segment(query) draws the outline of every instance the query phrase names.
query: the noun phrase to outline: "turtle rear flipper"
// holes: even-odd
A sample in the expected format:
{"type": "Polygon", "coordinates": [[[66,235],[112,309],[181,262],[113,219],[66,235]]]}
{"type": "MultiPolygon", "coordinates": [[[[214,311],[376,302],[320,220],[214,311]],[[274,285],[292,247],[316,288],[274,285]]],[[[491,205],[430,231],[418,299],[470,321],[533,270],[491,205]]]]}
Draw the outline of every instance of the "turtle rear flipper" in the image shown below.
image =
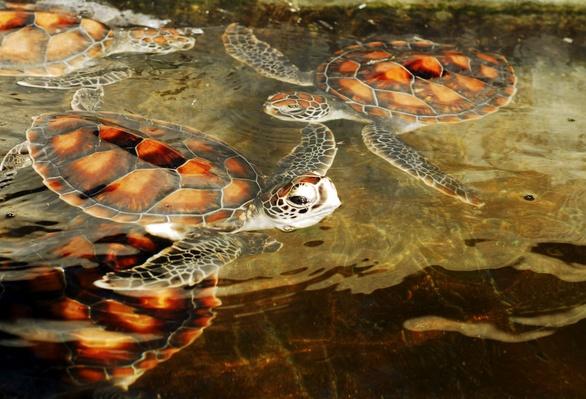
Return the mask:
{"type": "Polygon", "coordinates": [[[71,104],[71,108],[76,111],[84,111],[95,112],[99,110],[103,104],[104,91],[101,85],[95,88],[91,87],[85,87],[80,89],[76,91],[72,99],[71,104]]]}
{"type": "Polygon", "coordinates": [[[28,154],[27,141],[25,141],[13,147],[4,157],[0,163],[0,189],[5,188],[13,182],[19,169],[21,169],[32,165],[32,161],[28,154]]]}
{"type": "Polygon", "coordinates": [[[392,128],[377,124],[369,124],[364,127],[362,131],[363,139],[369,150],[401,170],[421,180],[429,186],[449,196],[454,197],[463,202],[477,207],[481,207],[485,204],[480,200],[475,192],[465,186],[459,181],[443,172],[437,167],[429,162],[421,155],[398,138],[392,128]]]}
{"type": "Polygon", "coordinates": [[[251,30],[236,23],[232,23],[227,27],[222,37],[226,52],[239,61],[253,68],[260,74],[267,77],[294,84],[304,86],[313,86],[313,73],[306,73],[302,72],[282,53],[265,42],[258,40],[251,30]]]}
{"type": "Polygon", "coordinates": [[[227,234],[210,231],[203,231],[199,230],[190,234],[185,238],[150,258],[143,264],[128,270],[107,274],[100,280],[93,283],[100,288],[115,290],[154,290],[195,285],[211,275],[218,272],[219,268],[235,260],[243,255],[249,255],[267,252],[274,252],[280,249],[281,244],[277,241],[262,233],[227,234]]]}
{"type": "Polygon", "coordinates": [[[96,88],[100,86],[104,86],[116,83],[132,76],[132,71],[126,64],[115,62],[111,62],[104,65],[103,63],[80,71],[73,72],[67,75],[60,77],[29,77],[17,82],[20,86],[53,89],[63,89],[63,90],[75,88],[90,87],[96,88]]]}

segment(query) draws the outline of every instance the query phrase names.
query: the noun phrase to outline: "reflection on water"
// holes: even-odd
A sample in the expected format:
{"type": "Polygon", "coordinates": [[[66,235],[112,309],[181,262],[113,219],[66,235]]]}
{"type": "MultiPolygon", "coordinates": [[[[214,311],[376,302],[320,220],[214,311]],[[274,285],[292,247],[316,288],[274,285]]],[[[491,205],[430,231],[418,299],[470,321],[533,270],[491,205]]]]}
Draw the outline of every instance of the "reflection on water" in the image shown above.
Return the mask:
{"type": "MultiPolygon", "coordinates": [[[[31,258],[37,260],[28,265],[19,256],[20,266],[6,262],[2,265],[2,296],[0,300],[0,343],[3,362],[0,384],[3,394],[9,397],[46,397],[65,392],[83,392],[91,388],[106,394],[114,387],[125,389],[145,372],[168,360],[176,353],[198,338],[214,317],[213,309],[221,303],[215,296],[217,278],[214,276],[190,289],[168,289],[134,295],[115,293],[97,288],[92,283],[110,270],[121,270],[137,265],[171,243],[146,234],[139,228],[110,223],[97,223],[86,216],[80,216],[69,225],[67,231],[49,233],[29,246],[31,258]],[[60,260],[50,261],[53,256],[60,260]],[[41,254],[47,259],[42,261],[41,254]]],[[[23,253],[22,249],[16,247],[16,253],[23,253]]]]}
{"type": "MultiPolygon", "coordinates": [[[[296,64],[312,69],[334,50],[355,40],[415,33],[436,41],[470,45],[505,54],[514,63],[519,79],[519,92],[511,105],[477,122],[426,128],[403,136],[405,141],[480,193],[487,204],[483,209],[471,209],[431,191],[377,159],[361,144],[360,124],[342,120],[328,123],[342,144],[330,173],[344,204],[332,217],[311,229],[273,235],[285,244],[279,253],[243,259],[221,270],[216,295],[223,299],[213,323],[200,338],[139,378],[131,388],[167,397],[319,397],[583,397],[586,390],[585,337],[586,275],[586,176],[583,97],[586,68],[586,20],[582,12],[555,8],[490,11],[463,8],[331,9],[320,13],[272,6],[254,8],[244,1],[218,8],[185,1],[150,3],[122,1],[117,3],[189,26],[204,26],[206,33],[189,52],[164,56],[129,56],[127,61],[138,71],[133,78],[106,88],[105,110],[124,111],[193,126],[231,143],[263,170],[270,171],[278,159],[298,142],[298,126],[264,116],[260,106],[269,94],[290,86],[258,76],[223,53],[220,36],[227,22],[239,21],[256,27],[258,36],[286,52],[296,64]]],[[[104,269],[124,248],[99,247],[100,258],[68,253],[71,264],[63,273],[69,285],[58,284],[53,265],[66,254],[53,251],[72,232],[94,232],[91,222],[76,223],[80,214],[42,187],[40,178],[29,169],[5,194],[0,216],[8,215],[0,229],[0,256],[7,259],[21,248],[40,242],[29,255],[4,264],[1,333],[3,364],[17,364],[34,374],[30,365],[53,364],[62,369],[101,359],[115,370],[166,347],[174,333],[188,327],[195,337],[211,319],[211,311],[217,304],[212,290],[193,302],[173,305],[171,313],[146,307],[139,298],[112,296],[82,284],[104,270],[87,268],[99,261],[104,269]],[[84,329],[120,335],[121,343],[141,341],[139,347],[102,357],[81,344],[84,329]],[[104,307],[89,319],[68,319],[64,327],[63,314],[82,315],[96,298],[118,304],[133,328],[116,324],[112,307],[104,307]],[[36,276],[27,275],[26,263],[48,266],[36,276]],[[63,340],[73,358],[55,359],[63,340]],[[160,327],[136,331],[143,316],[160,327]],[[66,297],[82,305],[65,306],[66,297]]],[[[21,140],[32,115],[66,109],[71,93],[18,88],[10,78],[0,81],[2,115],[0,126],[3,153],[21,140]]],[[[181,294],[194,299],[203,286],[181,294]]],[[[184,338],[172,348],[179,349],[193,340],[184,338]]],[[[53,373],[45,380],[58,384],[53,373]]],[[[132,245],[122,243],[132,257],[132,245]]],[[[3,380],[2,391],[11,392],[3,380]]]]}

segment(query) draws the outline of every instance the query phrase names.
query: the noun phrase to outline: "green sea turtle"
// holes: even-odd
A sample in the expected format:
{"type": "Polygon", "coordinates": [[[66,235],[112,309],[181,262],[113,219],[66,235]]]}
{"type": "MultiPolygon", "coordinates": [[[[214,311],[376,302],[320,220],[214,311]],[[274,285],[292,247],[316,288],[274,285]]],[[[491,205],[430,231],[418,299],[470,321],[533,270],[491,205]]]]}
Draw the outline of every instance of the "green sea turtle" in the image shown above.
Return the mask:
{"type": "Polygon", "coordinates": [[[351,119],[367,123],[362,132],[364,142],[371,151],[395,166],[443,193],[475,206],[483,206],[482,202],[473,191],[442,171],[400,140],[397,135],[431,124],[440,123],[453,123],[480,118],[509,103],[516,90],[516,78],[512,67],[502,55],[482,52],[474,49],[463,50],[452,46],[418,38],[406,40],[378,41],[352,45],[338,51],[311,72],[303,72],[289,61],[283,54],[266,43],[257,39],[251,30],[237,24],[230,24],[223,35],[224,46],[230,55],[265,76],[301,86],[314,86],[322,91],[317,94],[295,91],[278,93],[270,96],[264,106],[265,112],[279,119],[308,122],[321,122],[334,119],[351,119]]]}
{"type": "MultiPolygon", "coordinates": [[[[302,142],[278,163],[277,168],[269,178],[263,178],[249,161],[228,145],[197,130],[167,122],[151,120],[138,116],[104,112],[75,111],[45,114],[35,118],[26,134],[27,140],[11,149],[0,164],[0,179],[6,185],[13,181],[19,169],[32,165],[36,172],[43,177],[44,184],[64,201],[95,217],[126,223],[137,223],[145,226],[149,233],[173,240],[173,245],[130,270],[107,274],[95,285],[116,290],[140,290],[193,285],[245,253],[273,251],[281,247],[277,241],[261,237],[252,239],[258,244],[253,250],[249,231],[277,228],[286,231],[315,225],[341,205],[334,185],[326,175],[337,150],[333,134],[325,125],[310,124],[302,129],[302,142]]],[[[85,87],[80,92],[93,90],[85,87]]]]}
{"type": "Polygon", "coordinates": [[[195,44],[194,34],[201,33],[199,29],[187,28],[180,29],[139,27],[127,28],[111,28],[96,20],[61,11],[16,9],[0,10],[0,76],[26,77],[17,83],[24,86],[63,89],[75,87],[106,85],[114,83],[129,76],[131,72],[129,67],[118,61],[112,61],[105,58],[113,54],[134,52],[163,54],[191,49],[195,44]]]}

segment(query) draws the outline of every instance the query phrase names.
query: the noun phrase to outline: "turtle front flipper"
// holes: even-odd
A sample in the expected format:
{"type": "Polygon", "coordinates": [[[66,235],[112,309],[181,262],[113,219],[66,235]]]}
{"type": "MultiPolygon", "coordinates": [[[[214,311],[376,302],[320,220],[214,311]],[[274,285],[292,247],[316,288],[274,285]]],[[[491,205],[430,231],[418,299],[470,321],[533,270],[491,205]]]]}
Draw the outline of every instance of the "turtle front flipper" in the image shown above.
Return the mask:
{"type": "Polygon", "coordinates": [[[223,35],[224,46],[227,53],[239,61],[253,68],[261,75],[281,81],[303,86],[313,86],[313,74],[308,72],[302,72],[282,53],[265,42],[258,40],[251,30],[236,23],[228,25],[223,35]]]}
{"type": "Polygon", "coordinates": [[[99,110],[103,104],[104,91],[102,85],[95,88],[91,87],[85,87],[80,89],[75,92],[71,102],[71,108],[75,111],[84,111],[95,112],[99,110]]]}
{"type": "Polygon", "coordinates": [[[27,140],[13,147],[4,157],[0,163],[0,190],[11,184],[14,180],[19,169],[21,169],[32,165],[32,161],[28,154],[27,143],[27,140]]]}
{"type": "Polygon", "coordinates": [[[111,62],[105,63],[103,62],[95,66],[71,73],[61,77],[29,77],[17,82],[21,86],[52,89],[68,89],[86,87],[91,87],[95,88],[101,86],[111,85],[132,76],[132,70],[125,64],[118,62],[111,62]]]}
{"type": "Polygon", "coordinates": [[[390,127],[378,124],[369,124],[364,127],[362,131],[363,139],[369,150],[401,170],[421,180],[426,184],[443,193],[449,196],[454,197],[463,202],[481,208],[484,204],[472,190],[466,187],[459,181],[443,172],[437,167],[429,162],[421,155],[400,140],[390,127]]]}
{"type": "Polygon", "coordinates": [[[113,290],[153,290],[176,287],[193,286],[212,274],[218,272],[219,268],[231,262],[244,255],[250,255],[265,252],[274,252],[280,249],[281,244],[277,241],[262,233],[246,233],[232,234],[198,230],[189,234],[182,240],[149,259],[143,264],[128,270],[107,274],[100,280],[93,282],[97,287],[113,290]]]}
{"type": "Polygon", "coordinates": [[[256,202],[251,208],[257,210],[249,216],[240,230],[246,231],[275,228],[285,231],[289,231],[314,225],[333,213],[341,204],[335,186],[331,180],[325,175],[332,164],[337,151],[335,139],[329,128],[320,124],[309,124],[302,129],[302,136],[301,143],[279,161],[276,169],[267,181],[256,202]]]}
{"type": "Polygon", "coordinates": [[[332,164],[336,155],[337,149],[335,138],[331,130],[327,126],[320,124],[307,124],[301,131],[302,136],[301,143],[295,147],[292,151],[278,162],[277,167],[267,185],[268,188],[308,174],[321,176],[325,176],[332,164]]]}

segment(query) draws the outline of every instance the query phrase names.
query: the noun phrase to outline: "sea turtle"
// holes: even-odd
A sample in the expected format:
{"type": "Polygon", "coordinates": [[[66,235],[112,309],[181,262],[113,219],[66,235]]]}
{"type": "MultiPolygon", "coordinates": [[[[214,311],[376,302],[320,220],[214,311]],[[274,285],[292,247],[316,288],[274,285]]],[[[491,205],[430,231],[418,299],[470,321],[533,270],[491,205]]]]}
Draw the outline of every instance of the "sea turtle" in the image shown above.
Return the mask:
{"type": "MultiPolygon", "coordinates": [[[[141,226],[98,220],[82,214],[67,224],[67,230],[49,233],[26,243],[26,247],[14,251],[13,261],[0,262],[0,275],[2,279],[2,295],[0,299],[0,333],[4,337],[0,343],[0,359],[5,366],[0,368],[0,393],[2,397],[55,398],[61,394],[92,390],[104,395],[86,397],[126,397],[112,388],[126,389],[141,376],[194,342],[214,318],[214,308],[222,303],[216,297],[217,274],[213,274],[189,289],[175,288],[154,291],[124,292],[105,290],[92,284],[107,272],[125,270],[140,264],[156,253],[172,245],[171,241],[147,234],[141,226]],[[33,262],[24,263],[27,258],[33,262]]],[[[263,242],[262,233],[250,233],[249,238],[259,238],[257,245],[263,242]]]]}
{"type": "Polygon", "coordinates": [[[199,29],[187,28],[180,29],[139,27],[127,28],[111,28],[96,20],[60,11],[14,9],[0,10],[0,76],[26,77],[17,83],[26,86],[65,89],[73,87],[107,85],[128,77],[132,72],[124,63],[104,59],[112,54],[134,52],[163,54],[191,49],[195,44],[194,34],[201,33],[199,29]]]}
{"type": "Polygon", "coordinates": [[[125,9],[117,8],[101,0],[98,3],[90,0],[37,0],[33,3],[24,3],[16,1],[0,1],[0,9],[17,9],[37,11],[58,11],[82,16],[97,20],[111,27],[144,26],[155,28],[160,28],[165,26],[172,20],[166,19],[161,19],[151,15],[139,13],[129,9],[125,9]]]}
{"type": "Polygon", "coordinates": [[[396,136],[433,123],[453,123],[480,118],[509,103],[516,90],[516,78],[512,67],[502,55],[482,52],[474,49],[462,50],[451,45],[441,44],[419,38],[405,40],[379,41],[351,45],[338,51],[311,72],[302,72],[279,51],[257,39],[250,29],[234,23],[228,26],[222,38],[228,54],[265,76],[301,86],[314,86],[321,90],[319,95],[297,91],[281,92],[270,96],[264,106],[265,112],[280,119],[309,122],[321,122],[334,119],[351,119],[367,123],[362,132],[365,144],[371,151],[405,172],[420,179],[428,185],[448,195],[475,206],[482,206],[482,201],[460,182],[444,173],[396,136]]]}
{"type": "MultiPolygon", "coordinates": [[[[174,240],[175,244],[128,271],[107,274],[95,284],[106,289],[137,290],[193,285],[223,266],[251,250],[247,231],[277,228],[286,231],[313,225],[334,211],[341,204],[334,185],[325,175],[333,161],[337,148],[332,132],[325,125],[311,124],[303,128],[301,143],[279,162],[271,177],[263,178],[249,161],[228,145],[195,129],[167,122],[151,120],[138,116],[104,112],[74,111],[44,114],[35,118],[26,134],[27,140],[11,149],[0,164],[0,178],[7,186],[15,177],[18,169],[31,165],[43,178],[44,184],[64,201],[93,216],[123,223],[137,223],[145,226],[149,233],[174,240]]],[[[279,242],[265,240],[254,252],[279,249],[279,242]]]]}

